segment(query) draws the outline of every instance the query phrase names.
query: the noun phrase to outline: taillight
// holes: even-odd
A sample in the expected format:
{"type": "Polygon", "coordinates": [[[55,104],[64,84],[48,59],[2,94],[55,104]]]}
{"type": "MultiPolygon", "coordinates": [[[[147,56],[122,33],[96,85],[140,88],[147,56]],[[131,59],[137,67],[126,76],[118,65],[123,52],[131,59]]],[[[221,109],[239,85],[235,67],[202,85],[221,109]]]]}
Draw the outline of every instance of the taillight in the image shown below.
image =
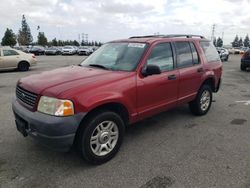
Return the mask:
{"type": "Polygon", "coordinates": [[[246,58],[247,54],[246,51],[242,56],[242,58],[246,58]]]}
{"type": "Polygon", "coordinates": [[[34,54],[32,54],[32,58],[36,58],[34,54]]]}

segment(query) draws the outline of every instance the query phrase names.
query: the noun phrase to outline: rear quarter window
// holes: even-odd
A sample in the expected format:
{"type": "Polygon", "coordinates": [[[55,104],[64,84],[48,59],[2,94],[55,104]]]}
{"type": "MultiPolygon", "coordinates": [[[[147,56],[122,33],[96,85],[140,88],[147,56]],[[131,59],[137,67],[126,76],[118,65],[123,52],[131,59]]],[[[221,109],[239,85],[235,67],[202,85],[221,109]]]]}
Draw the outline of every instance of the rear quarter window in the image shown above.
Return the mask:
{"type": "Polygon", "coordinates": [[[202,41],[201,43],[200,41],[201,47],[202,48],[207,60],[207,62],[221,61],[220,60],[220,58],[216,49],[212,43],[207,41],[202,41]]]}

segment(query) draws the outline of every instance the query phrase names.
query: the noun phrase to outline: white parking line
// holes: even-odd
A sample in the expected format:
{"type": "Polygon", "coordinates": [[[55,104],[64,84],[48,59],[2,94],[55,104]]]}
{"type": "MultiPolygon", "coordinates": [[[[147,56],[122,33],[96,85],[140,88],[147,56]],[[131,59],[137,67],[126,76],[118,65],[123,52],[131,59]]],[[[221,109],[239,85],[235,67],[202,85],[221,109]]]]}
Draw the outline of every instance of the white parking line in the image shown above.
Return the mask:
{"type": "Polygon", "coordinates": [[[250,105],[250,100],[243,100],[241,101],[234,101],[237,103],[244,103],[244,105],[250,105]]]}

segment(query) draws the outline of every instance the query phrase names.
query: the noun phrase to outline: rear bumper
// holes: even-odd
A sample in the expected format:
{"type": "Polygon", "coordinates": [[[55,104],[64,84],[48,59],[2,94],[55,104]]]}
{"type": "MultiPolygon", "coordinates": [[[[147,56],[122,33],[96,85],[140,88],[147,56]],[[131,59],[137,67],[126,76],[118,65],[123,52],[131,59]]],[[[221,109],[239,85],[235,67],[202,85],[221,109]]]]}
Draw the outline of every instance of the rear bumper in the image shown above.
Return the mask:
{"type": "Polygon", "coordinates": [[[32,112],[27,109],[21,105],[19,103],[16,99],[13,99],[12,106],[18,131],[22,133],[25,136],[30,136],[42,144],[54,150],[61,151],[66,151],[70,150],[70,149],[73,144],[76,132],[79,126],[82,119],[85,115],[85,113],[80,113],[72,116],[64,117],[57,117],[48,115],[38,112],[32,112]]]}

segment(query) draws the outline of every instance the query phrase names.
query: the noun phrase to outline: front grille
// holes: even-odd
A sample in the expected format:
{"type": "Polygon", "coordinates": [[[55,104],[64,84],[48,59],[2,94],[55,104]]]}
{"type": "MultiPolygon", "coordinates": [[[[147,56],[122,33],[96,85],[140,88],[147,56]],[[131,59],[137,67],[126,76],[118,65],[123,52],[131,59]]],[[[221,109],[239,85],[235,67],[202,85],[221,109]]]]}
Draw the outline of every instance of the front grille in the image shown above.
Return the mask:
{"type": "Polygon", "coordinates": [[[30,92],[24,89],[19,86],[17,86],[16,89],[16,97],[21,101],[27,105],[31,108],[33,108],[35,106],[37,98],[37,94],[30,92]]]}

